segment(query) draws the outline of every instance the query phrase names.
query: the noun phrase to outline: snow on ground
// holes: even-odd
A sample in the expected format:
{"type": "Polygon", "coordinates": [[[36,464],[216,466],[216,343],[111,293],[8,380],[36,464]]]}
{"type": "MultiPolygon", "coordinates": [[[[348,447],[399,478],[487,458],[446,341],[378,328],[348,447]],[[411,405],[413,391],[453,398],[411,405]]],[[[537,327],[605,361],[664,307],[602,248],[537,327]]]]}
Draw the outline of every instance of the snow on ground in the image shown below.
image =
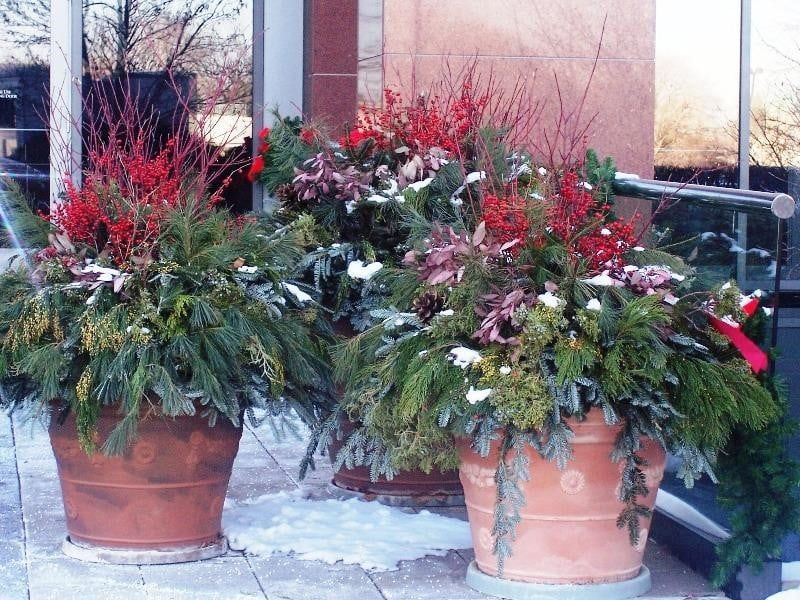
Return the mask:
{"type": "Polygon", "coordinates": [[[791,590],[786,590],[770,596],[765,600],[800,600],[800,589],[789,589],[791,590]]]}
{"type": "Polygon", "coordinates": [[[291,493],[281,492],[238,503],[227,502],[223,522],[224,529],[232,549],[245,551],[251,554],[267,556],[278,552],[293,553],[296,558],[322,561],[328,563],[358,564],[369,570],[384,571],[397,569],[401,560],[413,560],[428,555],[445,556],[449,549],[471,548],[472,544],[468,524],[463,520],[437,515],[424,510],[418,513],[409,513],[374,502],[367,502],[356,499],[315,501],[302,497],[301,491],[291,493]]]}

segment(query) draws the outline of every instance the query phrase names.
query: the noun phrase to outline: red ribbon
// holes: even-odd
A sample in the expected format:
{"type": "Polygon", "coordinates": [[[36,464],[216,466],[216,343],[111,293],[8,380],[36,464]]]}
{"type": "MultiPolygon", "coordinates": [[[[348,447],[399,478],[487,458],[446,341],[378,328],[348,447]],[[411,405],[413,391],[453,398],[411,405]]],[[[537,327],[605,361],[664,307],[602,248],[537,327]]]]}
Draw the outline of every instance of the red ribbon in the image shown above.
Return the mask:
{"type": "MultiPolygon", "coordinates": [[[[737,349],[749,364],[754,373],[758,374],[763,371],[768,367],[768,357],[760,348],[741,331],[740,327],[718,318],[713,315],[709,315],[709,321],[713,328],[728,339],[737,349]]],[[[744,313],[749,317],[753,315],[758,308],[759,302],[758,298],[753,298],[741,307],[744,313]]]]}

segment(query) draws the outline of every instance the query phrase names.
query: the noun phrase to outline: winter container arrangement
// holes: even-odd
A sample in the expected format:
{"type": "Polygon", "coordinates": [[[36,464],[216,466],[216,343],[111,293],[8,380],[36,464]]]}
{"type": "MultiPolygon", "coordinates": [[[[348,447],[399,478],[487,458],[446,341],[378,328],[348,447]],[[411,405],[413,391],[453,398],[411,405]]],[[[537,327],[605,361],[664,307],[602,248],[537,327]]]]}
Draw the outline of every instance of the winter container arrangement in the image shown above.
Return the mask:
{"type": "Polygon", "coordinates": [[[691,264],[666,252],[646,247],[647,223],[620,221],[613,213],[614,162],[581,150],[586,131],[576,125],[580,112],[560,114],[555,134],[531,135],[542,113],[518,89],[505,97],[491,77],[482,83],[472,67],[408,101],[388,89],[381,107],[363,107],[355,126],[335,144],[310,125],[284,120],[262,134],[261,152],[251,171],[280,202],[280,215],[312,214],[321,243],[307,250],[308,283],[316,288],[335,323],[347,323],[347,338],[333,353],[336,379],[343,392],[336,412],[313,434],[306,465],[316,449],[333,445],[339,486],[351,485],[341,476],[359,468],[359,480],[390,481],[400,473],[460,471],[477,559],[467,574],[471,586],[502,597],[525,598],[566,589],[587,596],[632,597],[650,587],[642,557],[667,451],[679,460],[678,476],[689,486],[702,475],[718,481],[718,500],[731,514],[731,538],[720,546],[714,582],[722,586],[742,563],[752,566],[778,554],[782,536],[800,524],[800,512],[791,499],[798,482],[797,463],[787,460],[784,445],[790,431],[780,385],[767,373],[768,358],[753,341],[766,321],[757,296],[744,297],[732,282],[710,290],[698,289],[691,264]]]}
{"type": "MultiPolygon", "coordinates": [[[[773,550],[785,527],[756,507],[759,502],[773,502],[771,484],[748,488],[741,475],[754,458],[741,444],[745,439],[785,440],[783,401],[766,371],[768,358],[749,337],[764,320],[757,297],[744,297],[731,282],[711,291],[694,289],[691,269],[681,258],[642,245],[635,233],[638,223],[618,220],[612,212],[614,165],[588,152],[584,161],[568,160],[555,167],[537,168],[524,152],[511,152],[486,128],[475,161],[462,161],[449,185],[440,171],[422,194],[441,194],[458,212],[452,220],[439,215],[426,224],[418,212],[403,267],[393,272],[393,305],[411,307],[372,312],[384,321],[353,339],[338,356],[338,374],[369,433],[383,442],[361,449],[396,468],[457,463],[465,494],[476,559],[468,573],[468,583],[482,591],[505,597],[526,598],[559,590],[629,598],[649,589],[649,574],[641,563],[667,450],[681,461],[677,475],[690,486],[698,477],[721,475],[720,496],[735,513],[733,537],[721,548],[718,581],[722,584],[738,563],[759,560],[773,550]],[[741,502],[745,488],[760,499],[741,502]]],[[[798,484],[794,466],[777,477],[791,490],[798,484]]],[[[778,440],[766,454],[784,456],[778,440]]]]}
{"type": "Polygon", "coordinates": [[[185,132],[166,141],[159,150],[151,130],[137,120],[105,121],[106,134],[91,139],[81,186],[67,183],[66,196],[45,221],[29,213],[27,232],[39,231],[39,250],[24,263],[0,276],[0,373],[3,404],[33,417],[50,415],[50,437],[61,481],[68,534],[64,551],[81,559],[122,563],[180,562],[218,555],[228,550],[221,532],[221,512],[245,414],[260,406],[275,414],[292,407],[313,427],[328,397],[327,370],[311,332],[303,292],[288,279],[302,253],[308,222],[301,220],[276,228],[253,216],[234,217],[218,206],[220,191],[212,193],[210,163],[202,144],[185,132]]]}
{"type": "MultiPolygon", "coordinates": [[[[477,173],[465,178],[459,157],[471,155],[482,124],[506,106],[500,93],[492,99],[493,82],[473,82],[471,71],[466,71],[459,82],[458,93],[444,91],[407,101],[398,93],[387,89],[381,107],[362,107],[357,124],[336,142],[327,139],[317,126],[290,119],[276,120],[275,126],[262,132],[260,150],[250,172],[280,203],[278,214],[290,219],[300,215],[312,215],[317,226],[317,243],[310,245],[304,261],[307,268],[307,282],[315,288],[335,330],[349,338],[380,321],[374,312],[390,302],[395,289],[389,270],[400,265],[410,236],[419,223],[438,218],[454,220],[461,209],[441,192],[455,180],[455,188],[473,184],[477,173]]],[[[323,428],[316,432],[310,447],[309,459],[317,447],[328,448],[336,468],[334,483],[340,488],[377,495],[388,503],[460,503],[461,487],[452,461],[435,461],[404,470],[386,461],[386,451],[363,452],[367,444],[377,451],[382,442],[365,429],[357,398],[345,398],[323,428]]],[[[506,107],[506,119],[512,118],[506,107]]]]}

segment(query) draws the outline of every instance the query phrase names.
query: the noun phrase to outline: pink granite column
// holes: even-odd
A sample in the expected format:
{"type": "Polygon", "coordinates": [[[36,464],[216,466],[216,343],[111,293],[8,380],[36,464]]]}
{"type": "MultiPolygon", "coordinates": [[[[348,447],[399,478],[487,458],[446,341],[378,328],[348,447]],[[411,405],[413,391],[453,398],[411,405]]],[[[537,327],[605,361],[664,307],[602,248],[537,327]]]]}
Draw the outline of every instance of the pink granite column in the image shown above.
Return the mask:
{"type": "Polygon", "coordinates": [[[336,131],[341,131],[344,122],[353,122],[357,104],[358,0],[305,0],[304,112],[307,116],[322,122],[336,131]]]}
{"type": "Polygon", "coordinates": [[[654,144],[655,0],[479,0],[405,0],[405,2],[383,1],[384,72],[386,85],[407,89],[413,80],[418,87],[440,78],[445,62],[455,71],[473,59],[484,74],[490,71],[510,89],[520,77],[525,79],[530,95],[544,106],[539,132],[555,124],[561,100],[567,111],[574,110],[583,95],[586,84],[591,79],[581,121],[591,121],[589,144],[601,154],[614,156],[621,171],[637,173],[644,177],[652,177],[654,144]],[[559,99],[555,83],[557,77],[561,95],[559,99]]]}

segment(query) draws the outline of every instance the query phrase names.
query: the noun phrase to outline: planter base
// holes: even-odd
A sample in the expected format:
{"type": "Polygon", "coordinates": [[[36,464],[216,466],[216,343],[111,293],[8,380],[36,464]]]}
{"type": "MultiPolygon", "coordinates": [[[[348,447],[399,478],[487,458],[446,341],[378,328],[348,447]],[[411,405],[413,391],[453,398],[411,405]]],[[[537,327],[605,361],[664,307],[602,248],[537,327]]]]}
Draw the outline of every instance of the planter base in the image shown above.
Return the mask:
{"type": "Polygon", "coordinates": [[[208,559],[220,556],[226,553],[228,549],[227,537],[220,537],[214,544],[197,547],[180,548],[171,550],[119,549],[86,546],[73,543],[67,535],[62,545],[62,550],[64,554],[72,558],[86,562],[113,564],[125,564],[148,565],[182,563],[208,559]]]}
{"type": "Polygon", "coordinates": [[[466,584],[482,593],[510,600],[620,600],[638,597],[651,589],[651,578],[649,569],[643,565],[638,576],[632,579],[611,583],[585,584],[542,584],[503,579],[488,575],[479,570],[476,564],[474,560],[469,564],[466,576],[466,584]]]}
{"type": "Polygon", "coordinates": [[[328,486],[328,491],[338,499],[345,499],[356,498],[369,501],[374,501],[384,505],[398,507],[463,507],[465,503],[463,494],[435,494],[431,495],[419,494],[394,494],[363,492],[348,489],[338,486],[333,479],[328,486]]]}

